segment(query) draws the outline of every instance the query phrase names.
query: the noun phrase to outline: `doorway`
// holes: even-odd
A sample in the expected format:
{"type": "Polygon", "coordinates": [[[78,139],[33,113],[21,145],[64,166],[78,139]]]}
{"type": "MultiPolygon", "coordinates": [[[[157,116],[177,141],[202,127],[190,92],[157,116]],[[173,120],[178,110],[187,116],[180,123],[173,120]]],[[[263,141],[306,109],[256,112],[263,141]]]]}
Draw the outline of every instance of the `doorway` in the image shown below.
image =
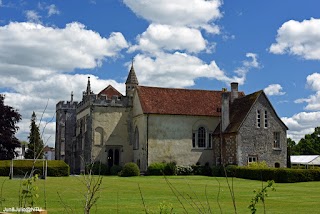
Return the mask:
{"type": "Polygon", "coordinates": [[[110,168],[115,165],[119,165],[120,161],[120,149],[116,148],[110,148],[109,150],[108,148],[107,155],[108,153],[107,158],[107,163],[109,168],[110,168]]]}

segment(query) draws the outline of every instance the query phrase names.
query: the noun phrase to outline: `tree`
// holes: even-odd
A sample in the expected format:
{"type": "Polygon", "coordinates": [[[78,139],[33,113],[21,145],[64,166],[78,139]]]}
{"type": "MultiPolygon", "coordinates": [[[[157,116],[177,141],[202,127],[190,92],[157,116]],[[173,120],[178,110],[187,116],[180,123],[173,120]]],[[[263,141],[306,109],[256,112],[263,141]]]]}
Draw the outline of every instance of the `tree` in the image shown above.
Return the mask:
{"type": "Polygon", "coordinates": [[[31,118],[30,133],[28,138],[29,140],[28,149],[25,154],[25,158],[28,159],[34,159],[43,158],[43,151],[44,145],[42,139],[41,139],[38,125],[36,123],[36,115],[34,111],[31,118]]]}
{"type": "Polygon", "coordinates": [[[15,135],[19,128],[19,127],[15,125],[21,120],[21,115],[13,107],[5,105],[4,104],[5,95],[0,94],[0,159],[3,160],[13,159],[16,154],[14,150],[15,150],[15,148],[20,146],[19,140],[15,137],[15,135]]]}
{"type": "Polygon", "coordinates": [[[306,134],[305,137],[300,140],[298,144],[294,145],[291,149],[291,153],[297,155],[319,155],[320,153],[320,127],[316,127],[314,132],[311,134],[306,134]]]}

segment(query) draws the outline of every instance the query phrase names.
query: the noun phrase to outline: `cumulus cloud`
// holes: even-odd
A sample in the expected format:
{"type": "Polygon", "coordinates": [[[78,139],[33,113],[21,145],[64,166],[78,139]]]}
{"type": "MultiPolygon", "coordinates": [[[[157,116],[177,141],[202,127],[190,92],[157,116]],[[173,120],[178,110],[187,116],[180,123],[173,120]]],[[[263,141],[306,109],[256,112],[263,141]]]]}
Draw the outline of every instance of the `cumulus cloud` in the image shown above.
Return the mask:
{"type": "Polygon", "coordinates": [[[139,50],[150,53],[154,52],[158,52],[161,50],[171,51],[174,50],[184,50],[188,52],[195,53],[205,50],[208,42],[204,39],[201,33],[198,29],[194,29],[192,28],[175,26],[158,24],[151,24],[146,31],[137,37],[138,45],[133,45],[135,46],[130,47],[129,51],[134,51],[139,50]]]}
{"type": "Polygon", "coordinates": [[[319,44],[320,36],[320,19],[311,18],[310,20],[305,20],[300,22],[293,20],[286,22],[279,28],[277,32],[276,43],[272,44],[269,49],[270,52],[276,54],[286,54],[286,53],[299,56],[305,59],[310,60],[320,60],[320,42],[319,44]]]}
{"type": "MultiPolygon", "coordinates": [[[[86,90],[87,78],[90,77],[91,87],[94,93],[98,93],[110,84],[123,94],[125,91],[125,87],[124,83],[119,83],[113,80],[105,80],[93,75],[78,74],[74,75],[64,74],[57,74],[53,75],[49,75],[41,81],[33,80],[28,81],[16,80],[15,92],[5,92],[5,101],[6,105],[14,106],[14,108],[18,109],[23,119],[18,125],[20,128],[17,134],[18,139],[27,139],[28,134],[29,132],[30,120],[33,110],[40,121],[42,113],[44,121],[42,125],[44,125],[45,121],[49,121],[55,117],[55,106],[58,101],[62,100],[71,99],[71,91],[74,91],[74,100],[78,101],[82,99],[82,92],[86,90]]],[[[48,142],[52,147],[54,144],[55,121],[51,121],[45,130],[46,138],[50,140],[48,142]]]]}
{"type": "Polygon", "coordinates": [[[57,15],[61,13],[60,12],[58,8],[57,9],[56,5],[52,4],[48,6],[47,7],[48,13],[48,17],[49,17],[53,15],[57,15]]]}
{"type": "Polygon", "coordinates": [[[231,82],[240,82],[242,84],[246,76],[234,76],[230,77],[222,70],[218,66],[215,61],[211,61],[210,63],[206,63],[199,58],[198,57],[179,52],[174,53],[158,53],[156,57],[152,57],[144,54],[139,54],[135,57],[135,61],[134,65],[140,84],[144,85],[148,85],[166,87],[175,87],[179,88],[184,87],[189,87],[194,85],[197,78],[209,78],[218,80],[224,82],[228,84],[231,82]]]}
{"type": "Polygon", "coordinates": [[[28,10],[24,13],[26,14],[26,19],[27,17],[28,22],[37,23],[41,23],[40,18],[41,20],[41,17],[36,11],[32,10],[28,10]]]}
{"type": "Polygon", "coordinates": [[[283,89],[281,85],[279,84],[272,84],[268,86],[264,89],[264,91],[268,96],[283,95],[286,93],[282,91],[283,89]]]}
{"type": "MultiPolygon", "coordinates": [[[[65,28],[59,28],[49,27],[34,23],[27,22],[23,23],[13,22],[0,28],[0,92],[6,95],[5,103],[18,109],[23,119],[18,125],[20,128],[17,137],[22,140],[26,140],[29,132],[30,118],[34,110],[39,120],[44,110],[43,121],[50,121],[55,114],[55,105],[60,100],[65,100],[73,90],[75,99],[81,100],[82,92],[86,87],[88,75],[80,74],[71,75],[67,73],[79,69],[92,69],[100,66],[106,58],[111,58],[118,57],[121,50],[128,47],[127,42],[121,33],[115,32],[110,34],[109,38],[101,37],[98,33],[88,29],[81,23],[73,23],[67,24],[65,28]]],[[[111,83],[116,88],[123,93],[125,88],[123,83],[118,83],[113,80],[102,80],[95,76],[91,75],[92,90],[97,93],[111,83]]],[[[54,146],[54,134],[55,128],[54,121],[47,124],[45,135],[50,145],[54,146]]]]}
{"type": "Polygon", "coordinates": [[[168,25],[181,26],[186,26],[200,28],[204,29],[208,32],[213,33],[219,33],[219,28],[211,22],[218,19],[223,16],[222,15],[219,9],[221,5],[221,0],[188,0],[188,3],[184,0],[151,0],[147,1],[143,0],[124,0],[124,2],[136,15],[141,17],[153,23],[168,25]]]}
{"type": "Polygon", "coordinates": [[[258,55],[254,53],[246,53],[246,57],[250,59],[242,62],[242,66],[236,68],[234,72],[239,75],[234,80],[240,84],[244,84],[244,81],[245,83],[247,73],[252,69],[256,68],[260,68],[260,64],[258,61],[258,55]]]}
{"type": "Polygon", "coordinates": [[[307,80],[306,84],[307,88],[309,88],[314,91],[316,91],[316,93],[311,95],[310,96],[306,98],[302,98],[295,100],[295,103],[307,103],[306,107],[305,105],[305,110],[318,111],[320,110],[320,74],[318,73],[314,73],[312,74],[307,76],[307,80]]]}
{"type": "Polygon", "coordinates": [[[286,124],[289,129],[287,137],[292,139],[297,143],[298,143],[300,139],[304,137],[305,134],[309,134],[313,132],[315,127],[319,126],[320,114],[320,112],[301,112],[297,114],[296,114],[291,117],[285,117],[281,118],[284,123],[286,124]]]}
{"type": "Polygon", "coordinates": [[[51,74],[57,72],[61,72],[72,71],[77,68],[84,69],[91,69],[101,65],[101,64],[106,57],[117,57],[122,49],[129,46],[121,33],[112,33],[109,38],[104,38],[94,31],[88,30],[83,24],[74,22],[74,23],[67,24],[65,28],[59,28],[47,27],[40,24],[31,23],[27,22],[23,23],[18,23],[14,22],[0,28],[0,55],[1,59],[0,64],[0,74],[6,73],[10,72],[10,76],[17,78],[21,78],[40,79],[45,75],[51,74]]]}

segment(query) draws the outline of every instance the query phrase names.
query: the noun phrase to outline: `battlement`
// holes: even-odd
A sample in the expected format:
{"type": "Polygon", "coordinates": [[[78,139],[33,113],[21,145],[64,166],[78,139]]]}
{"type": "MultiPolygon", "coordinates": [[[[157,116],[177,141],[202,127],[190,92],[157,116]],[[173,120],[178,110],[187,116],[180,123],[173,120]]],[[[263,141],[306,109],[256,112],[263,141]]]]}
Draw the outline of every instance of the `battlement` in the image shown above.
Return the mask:
{"type": "Polygon", "coordinates": [[[73,102],[69,101],[59,101],[56,105],[56,110],[61,109],[76,109],[78,105],[78,102],[77,101],[73,102]]]}

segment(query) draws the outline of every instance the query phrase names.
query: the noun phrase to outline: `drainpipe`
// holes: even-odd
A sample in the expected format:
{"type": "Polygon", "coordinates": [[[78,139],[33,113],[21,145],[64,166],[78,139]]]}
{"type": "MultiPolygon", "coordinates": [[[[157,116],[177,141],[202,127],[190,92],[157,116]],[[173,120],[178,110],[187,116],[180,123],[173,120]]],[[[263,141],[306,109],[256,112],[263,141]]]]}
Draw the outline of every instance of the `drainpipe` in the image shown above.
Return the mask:
{"type": "Polygon", "coordinates": [[[147,114],[147,134],[146,138],[147,136],[146,145],[147,143],[146,148],[147,156],[146,154],[147,158],[146,156],[147,162],[147,169],[148,167],[148,162],[149,164],[148,159],[148,148],[149,134],[149,114],[147,114]]]}

